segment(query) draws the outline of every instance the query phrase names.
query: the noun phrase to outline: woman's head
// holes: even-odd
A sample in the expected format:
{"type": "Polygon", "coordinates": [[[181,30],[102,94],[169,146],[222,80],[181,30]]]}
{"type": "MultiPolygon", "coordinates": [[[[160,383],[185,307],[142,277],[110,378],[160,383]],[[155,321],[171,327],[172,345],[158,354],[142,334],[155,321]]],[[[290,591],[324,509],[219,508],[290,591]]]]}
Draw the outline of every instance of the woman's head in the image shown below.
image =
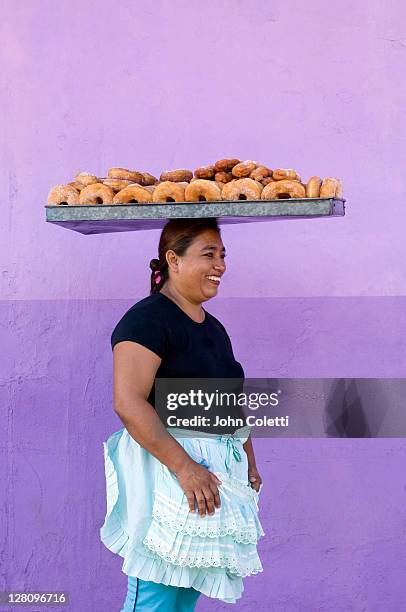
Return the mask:
{"type": "Polygon", "coordinates": [[[198,219],[173,219],[166,224],[161,233],[158,249],[158,259],[151,259],[150,266],[152,271],[151,278],[151,294],[159,291],[167,282],[171,283],[181,294],[198,303],[209,299],[217,294],[219,282],[207,278],[211,276],[221,277],[225,270],[225,250],[221,238],[219,227],[216,218],[198,219]]]}

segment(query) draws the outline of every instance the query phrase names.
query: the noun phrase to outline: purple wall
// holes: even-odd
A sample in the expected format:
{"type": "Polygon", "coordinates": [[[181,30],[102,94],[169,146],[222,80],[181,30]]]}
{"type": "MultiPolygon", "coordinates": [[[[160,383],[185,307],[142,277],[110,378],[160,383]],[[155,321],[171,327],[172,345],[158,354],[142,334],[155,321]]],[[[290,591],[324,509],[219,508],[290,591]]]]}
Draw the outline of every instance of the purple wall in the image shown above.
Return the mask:
{"type": "MultiPolygon", "coordinates": [[[[109,342],[111,330],[126,309],[148,292],[148,260],[156,254],[158,231],[85,236],[45,223],[43,206],[50,186],[71,180],[78,170],[103,174],[111,166],[132,167],[157,174],[165,168],[196,167],[226,156],[256,159],[274,167],[295,167],[305,181],[313,174],[343,178],[347,217],[227,226],[222,233],[228,252],[228,270],[217,298],[206,305],[228,328],[238,358],[250,377],[403,377],[405,372],[406,259],[404,255],[405,117],[404,7],[401,2],[309,2],[171,1],[36,1],[2,2],[0,26],[4,46],[0,76],[5,139],[0,166],[3,195],[0,219],[0,331],[3,350],[0,365],[1,440],[0,589],[70,590],[73,612],[118,610],[126,591],[121,559],[108,552],[98,539],[105,512],[103,440],[123,425],[112,412],[112,362],[109,342]]],[[[266,536],[259,545],[265,572],[246,580],[244,594],[235,609],[282,612],[311,611],[399,611],[403,606],[406,540],[404,465],[406,444],[402,439],[263,439],[254,441],[264,485],[261,514],[266,536]]],[[[230,608],[202,597],[198,611],[230,608]]]]}

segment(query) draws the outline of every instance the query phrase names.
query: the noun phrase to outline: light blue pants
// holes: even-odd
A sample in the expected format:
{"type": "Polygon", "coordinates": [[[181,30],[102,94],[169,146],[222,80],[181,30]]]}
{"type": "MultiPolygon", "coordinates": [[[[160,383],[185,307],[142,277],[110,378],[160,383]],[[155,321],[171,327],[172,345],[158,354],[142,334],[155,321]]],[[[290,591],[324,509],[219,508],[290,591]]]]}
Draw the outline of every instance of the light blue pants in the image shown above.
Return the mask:
{"type": "Polygon", "coordinates": [[[194,611],[197,600],[201,593],[193,588],[188,588],[166,585],[149,581],[145,581],[132,576],[128,576],[128,590],[124,606],[120,612],[190,612],[194,611]]]}

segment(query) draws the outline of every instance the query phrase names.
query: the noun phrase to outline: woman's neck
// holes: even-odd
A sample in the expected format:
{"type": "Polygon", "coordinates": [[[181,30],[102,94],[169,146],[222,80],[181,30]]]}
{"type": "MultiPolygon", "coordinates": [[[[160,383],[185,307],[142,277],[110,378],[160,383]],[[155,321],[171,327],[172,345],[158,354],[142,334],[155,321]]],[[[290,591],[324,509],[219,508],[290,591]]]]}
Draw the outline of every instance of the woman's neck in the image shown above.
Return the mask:
{"type": "Polygon", "coordinates": [[[200,323],[205,319],[205,313],[201,302],[197,303],[197,304],[184,297],[168,280],[163,286],[159,292],[162,293],[167,297],[172,300],[187,314],[194,320],[200,323]]]}

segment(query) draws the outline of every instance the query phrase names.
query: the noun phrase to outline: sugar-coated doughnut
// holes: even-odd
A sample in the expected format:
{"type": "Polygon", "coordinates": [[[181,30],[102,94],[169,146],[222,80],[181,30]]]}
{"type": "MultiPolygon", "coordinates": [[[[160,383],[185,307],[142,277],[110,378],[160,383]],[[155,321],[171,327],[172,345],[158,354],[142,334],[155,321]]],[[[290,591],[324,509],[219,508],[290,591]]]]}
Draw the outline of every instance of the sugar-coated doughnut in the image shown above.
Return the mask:
{"type": "Polygon", "coordinates": [[[265,186],[271,182],[275,182],[275,178],[274,180],[273,178],[269,176],[267,177],[266,177],[260,181],[263,186],[265,186]]]}
{"type": "Polygon", "coordinates": [[[80,194],[79,201],[81,205],[97,205],[102,204],[107,205],[113,203],[114,195],[113,190],[109,187],[101,183],[97,183],[88,186],[83,189],[80,194]]]}
{"type": "Polygon", "coordinates": [[[210,165],[206,166],[197,168],[194,172],[194,177],[198,179],[213,179],[215,175],[215,170],[214,165],[210,165]]]}
{"type": "Polygon", "coordinates": [[[193,178],[193,174],[190,170],[184,169],[179,169],[171,171],[164,171],[160,176],[160,180],[163,182],[169,181],[176,182],[189,182],[193,178]]]}
{"type": "Polygon", "coordinates": [[[223,200],[259,200],[261,196],[262,185],[250,178],[244,178],[225,184],[221,194],[223,200]]]}
{"type": "Polygon", "coordinates": [[[107,179],[103,179],[103,184],[109,187],[115,192],[117,192],[121,190],[134,183],[133,181],[122,179],[117,179],[105,178],[107,179]]]}
{"type": "Polygon", "coordinates": [[[298,198],[305,198],[306,194],[305,188],[297,181],[287,180],[286,179],[272,182],[265,186],[262,192],[261,198],[265,200],[281,199],[298,198]]]}
{"type": "Polygon", "coordinates": [[[157,185],[152,195],[153,202],[185,202],[184,194],[185,196],[185,186],[173,181],[164,181],[157,185]]]}
{"type": "Polygon", "coordinates": [[[260,165],[254,169],[250,174],[249,177],[253,179],[258,181],[262,181],[265,178],[271,176],[272,172],[271,170],[266,167],[262,165],[260,165]]]}
{"type": "Polygon", "coordinates": [[[94,175],[86,172],[82,172],[78,174],[77,174],[74,180],[80,183],[84,186],[87,186],[93,184],[98,183],[101,181],[94,175]]]}
{"type": "Polygon", "coordinates": [[[306,185],[306,197],[311,198],[319,198],[320,196],[320,188],[322,181],[320,177],[316,176],[312,176],[308,181],[306,185]]]}
{"type": "Polygon", "coordinates": [[[143,172],[142,174],[143,176],[143,180],[141,184],[145,187],[145,186],[149,186],[154,185],[157,183],[158,179],[154,176],[151,174],[147,172],[143,172]]]}
{"type": "Polygon", "coordinates": [[[138,184],[140,184],[144,179],[143,174],[137,171],[133,171],[123,168],[115,168],[117,167],[108,169],[107,178],[129,180],[138,184]]]}
{"type": "Polygon", "coordinates": [[[66,185],[60,184],[51,189],[48,195],[47,204],[50,205],[79,205],[79,200],[80,194],[78,190],[74,187],[70,185],[66,185]]]}
{"type": "Polygon", "coordinates": [[[290,179],[290,180],[299,178],[298,177],[298,175],[295,170],[291,169],[278,168],[278,169],[273,170],[272,176],[275,180],[276,181],[290,179]]]}
{"type": "Polygon", "coordinates": [[[338,182],[336,178],[331,177],[323,178],[320,188],[320,196],[318,197],[325,198],[330,198],[335,197],[338,186],[338,182]]]}
{"type": "Polygon", "coordinates": [[[231,172],[232,168],[236,165],[240,163],[240,160],[235,158],[236,159],[225,159],[219,160],[215,162],[214,167],[216,172],[231,172]]]}
{"type": "Polygon", "coordinates": [[[222,171],[220,171],[215,174],[214,178],[216,182],[219,182],[224,184],[230,182],[230,181],[235,179],[234,175],[230,172],[222,171]]]}
{"type": "Polygon", "coordinates": [[[137,184],[134,184],[126,187],[117,193],[114,197],[113,204],[126,204],[144,202],[152,202],[152,195],[150,191],[144,187],[137,184]]]}
{"type": "Polygon", "coordinates": [[[192,182],[186,187],[184,196],[186,202],[213,201],[221,201],[221,191],[215,182],[210,180],[203,179],[199,179],[192,182]]]}
{"type": "Polygon", "coordinates": [[[231,171],[232,173],[235,177],[240,178],[248,177],[251,173],[257,166],[256,162],[255,162],[251,160],[246,160],[234,166],[231,171]]]}

